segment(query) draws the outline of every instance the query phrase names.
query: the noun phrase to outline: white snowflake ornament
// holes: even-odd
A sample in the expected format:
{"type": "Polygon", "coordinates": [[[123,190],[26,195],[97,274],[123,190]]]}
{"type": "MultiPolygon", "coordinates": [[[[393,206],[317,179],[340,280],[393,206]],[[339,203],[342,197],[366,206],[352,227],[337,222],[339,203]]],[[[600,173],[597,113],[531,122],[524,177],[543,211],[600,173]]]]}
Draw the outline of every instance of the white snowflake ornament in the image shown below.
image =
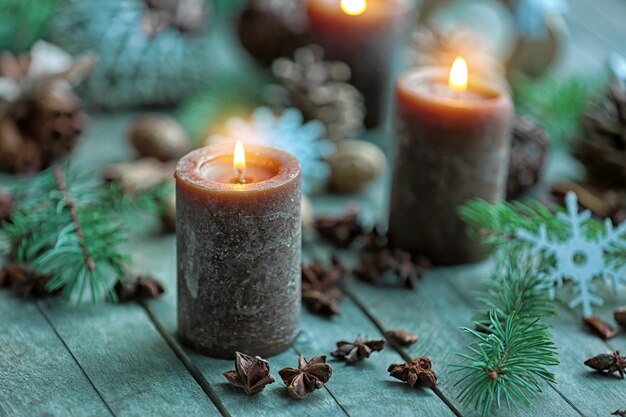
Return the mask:
{"type": "Polygon", "coordinates": [[[615,260],[610,255],[618,251],[622,252],[626,251],[626,243],[624,239],[626,232],[626,222],[614,229],[609,219],[605,220],[604,231],[600,236],[590,237],[585,223],[592,217],[588,209],[579,213],[576,194],[571,192],[566,195],[566,202],[567,214],[559,213],[557,217],[569,227],[569,234],[566,240],[559,240],[548,236],[545,224],[540,227],[538,236],[527,230],[519,230],[516,235],[518,239],[531,245],[531,252],[535,255],[542,255],[554,259],[554,265],[545,276],[546,285],[550,290],[550,295],[554,299],[556,288],[562,287],[565,279],[571,280],[576,294],[569,304],[570,308],[582,307],[584,317],[592,316],[592,306],[598,306],[603,304],[602,298],[593,293],[596,289],[595,280],[602,280],[611,284],[616,292],[620,285],[626,284],[626,265],[615,260]]]}
{"type": "Polygon", "coordinates": [[[295,156],[300,161],[302,172],[302,187],[305,194],[313,191],[321,184],[326,182],[330,174],[330,168],[324,159],[334,151],[334,144],[325,137],[326,132],[324,124],[316,120],[304,123],[302,113],[294,108],[287,109],[280,115],[276,116],[270,108],[260,107],[253,112],[249,121],[239,117],[233,117],[226,122],[226,135],[215,135],[209,139],[209,143],[228,143],[240,140],[245,143],[256,143],[279,148],[295,156]]]}

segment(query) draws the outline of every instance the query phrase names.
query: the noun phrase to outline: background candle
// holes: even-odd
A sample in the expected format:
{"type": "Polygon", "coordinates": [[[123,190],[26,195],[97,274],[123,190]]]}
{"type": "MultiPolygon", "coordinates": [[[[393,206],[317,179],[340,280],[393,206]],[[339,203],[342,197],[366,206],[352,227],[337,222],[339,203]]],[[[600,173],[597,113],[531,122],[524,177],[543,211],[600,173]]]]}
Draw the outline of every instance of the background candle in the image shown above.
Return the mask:
{"type": "Polygon", "coordinates": [[[296,158],[277,149],[256,145],[246,145],[246,184],[240,184],[233,166],[233,144],[225,144],[202,148],[192,152],[179,161],[176,173],[177,193],[178,330],[179,338],[192,349],[211,356],[228,358],[234,356],[235,351],[264,356],[275,354],[291,345],[299,329],[300,302],[301,227],[300,222],[300,167],[296,158]]]}
{"type": "Polygon", "coordinates": [[[324,47],[327,59],[343,61],[350,67],[352,74],[351,83],[364,94],[367,111],[365,123],[367,127],[377,127],[383,120],[390,78],[394,43],[402,31],[403,18],[409,15],[413,4],[412,0],[305,0],[309,20],[311,41],[324,47]]]}
{"type": "Polygon", "coordinates": [[[491,83],[471,77],[467,91],[459,91],[448,86],[449,69],[426,68],[411,70],[401,76],[396,85],[396,112],[397,154],[394,170],[389,225],[389,235],[393,245],[428,257],[437,264],[455,264],[475,261],[483,256],[483,248],[467,236],[464,225],[457,215],[457,208],[468,199],[481,198],[490,201],[504,197],[510,149],[510,126],[512,115],[512,104],[508,93],[497,83],[491,83]]]}

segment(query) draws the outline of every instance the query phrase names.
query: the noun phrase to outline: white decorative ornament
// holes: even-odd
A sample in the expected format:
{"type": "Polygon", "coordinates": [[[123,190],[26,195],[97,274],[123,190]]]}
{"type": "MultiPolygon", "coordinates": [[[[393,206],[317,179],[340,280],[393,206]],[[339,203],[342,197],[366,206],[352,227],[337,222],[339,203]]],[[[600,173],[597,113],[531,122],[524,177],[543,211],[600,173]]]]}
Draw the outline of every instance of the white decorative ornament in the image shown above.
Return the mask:
{"type": "Polygon", "coordinates": [[[226,121],[226,133],[214,135],[208,139],[207,143],[233,143],[240,139],[244,143],[256,143],[279,148],[295,156],[300,162],[302,170],[302,185],[304,193],[310,193],[322,184],[326,182],[330,174],[330,168],[325,160],[335,149],[334,144],[325,137],[326,131],[324,124],[316,120],[304,122],[301,112],[294,108],[288,108],[279,115],[275,115],[271,109],[264,107],[260,107],[253,112],[250,121],[236,116],[226,121]]]}
{"type": "Polygon", "coordinates": [[[592,316],[592,306],[598,306],[603,304],[602,298],[593,293],[596,289],[595,281],[601,280],[612,285],[616,293],[620,285],[626,285],[626,264],[618,262],[610,256],[619,250],[622,254],[626,252],[626,241],[623,237],[626,233],[626,222],[615,229],[610,220],[606,219],[604,223],[604,232],[598,236],[590,237],[585,223],[590,219],[591,213],[587,210],[579,213],[576,194],[571,192],[566,195],[566,202],[567,214],[559,213],[557,217],[569,227],[569,234],[566,240],[559,240],[548,236],[545,224],[541,226],[537,235],[523,229],[516,233],[518,239],[531,245],[531,252],[535,255],[540,255],[554,258],[554,267],[545,274],[546,285],[550,290],[550,295],[554,299],[556,287],[562,287],[565,279],[571,280],[576,296],[568,303],[571,309],[582,305],[583,317],[592,316]]]}

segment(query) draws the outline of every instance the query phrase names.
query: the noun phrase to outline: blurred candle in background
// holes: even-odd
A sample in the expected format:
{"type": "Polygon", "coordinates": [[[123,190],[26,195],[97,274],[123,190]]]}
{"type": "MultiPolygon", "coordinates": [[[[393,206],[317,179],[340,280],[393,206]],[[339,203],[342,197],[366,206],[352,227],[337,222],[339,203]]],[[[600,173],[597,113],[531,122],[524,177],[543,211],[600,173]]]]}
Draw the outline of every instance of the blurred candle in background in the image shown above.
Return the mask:
{"type": "Polygon", "coordinates": [[[351,83],[364,94],[367,111],[365,123],[368,128],[375,128],[383,122],[389,88],[394,49],[397,41],[405,28],[406,18],[410,18],[414,0],[305,0],[309,20],[311,41],[322,46],[325,50],[327,59],[343,61],[350,67],[352,74],[351,83]]]}
{"type": "Polygon", "coordinates": [[[451,69],[430,67],[410,70],[399,77],[396,86],[396,123],[397,151],[393,178],[389,225],[389,237],[394,246],[428,257],[436,264],[459,264],[480,260],[485,249],[467,236],[464,223],[458,217],[457,208],[469,199],[481,198],[491,202],[504,197],[508,167],[513,107],[508,93],[498,80],[490,81],[471,76],[463,59],[457,59],[451,69]]]}

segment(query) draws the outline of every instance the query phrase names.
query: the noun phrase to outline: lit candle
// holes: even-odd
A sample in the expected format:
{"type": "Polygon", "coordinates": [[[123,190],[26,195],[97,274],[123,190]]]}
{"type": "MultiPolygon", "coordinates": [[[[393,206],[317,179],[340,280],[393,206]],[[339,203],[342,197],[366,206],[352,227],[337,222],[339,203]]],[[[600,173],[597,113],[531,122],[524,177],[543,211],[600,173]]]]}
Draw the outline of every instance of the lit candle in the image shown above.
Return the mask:
{"type": "Polygon", "coordinates": [[[215,145],[195,150],[181,159],[176,169],[178,296],[178,334],[183,343],[197,351],[211,356],[229,358],[239,351],[254,355],[267,356],[278,353],[291,345],[299,330],[300,302],[301,229],[300,220],[300,166],[296,158],[278,149],[257,145],[242,145],[240,141],[234,148],[232,144],[215,145]]]}
{"type": "Polygon", "coordinates": [[[416,254],[422,254],[439,264],[459,264],[481,259],[485,249],[467,236],[465,228],[457,213],[458,207],[468,199],[479,198],[491,201],[504,197],[509,158],[512,111],[512,103],[507,91],[497,82],[489,82],[470,75],[464,61],[458,58],[451,69],[439,68],[413,69],[400,76],[396,86],[396,119],[397,153],[394,171],[390,209],[389,234],[392,244],[416,254]]]}
{"type": "Polygon", "coordinates": [[[324,47],[328,59],[343,61],[350,67],[352,74],[351,83],[364,94],[367,112],[366,117],[366,127],[377,127],[383,120],[384,112],[390,79],[393,52],[395,43],[402,31],[404,20],[410,14],[413,4],[412,0],[306,0],[306,8],[308,12],[311,41],[324,47]]]}

